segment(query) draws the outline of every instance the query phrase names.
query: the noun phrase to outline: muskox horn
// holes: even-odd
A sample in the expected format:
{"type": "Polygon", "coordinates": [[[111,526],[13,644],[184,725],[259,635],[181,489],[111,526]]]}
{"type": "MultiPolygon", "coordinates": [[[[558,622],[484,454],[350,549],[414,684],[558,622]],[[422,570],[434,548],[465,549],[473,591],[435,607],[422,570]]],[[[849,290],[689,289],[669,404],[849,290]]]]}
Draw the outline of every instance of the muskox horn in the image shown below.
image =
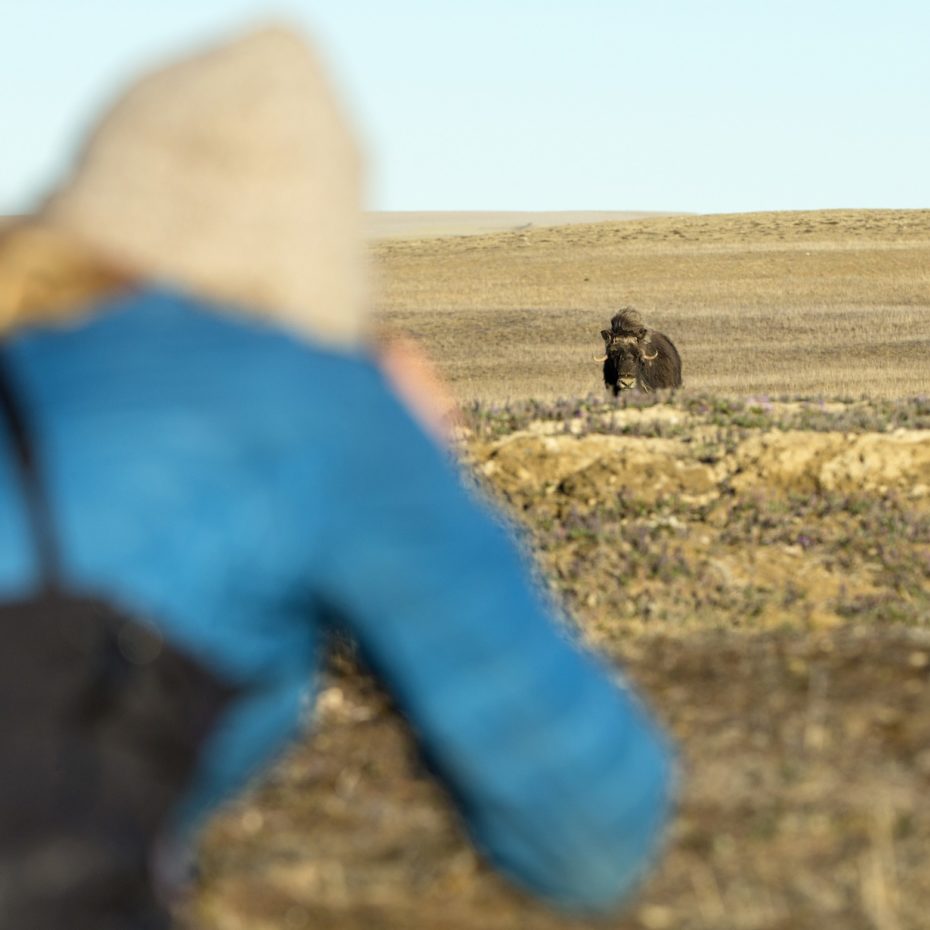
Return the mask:
{"type": "Polygon", "coordinates": [[[642,358],[647,361],[655,360],[659,354],[657,350],[651,355],[647,355],[643,354],[642,358]]]}
{"type": "Polygon", "coordinates": [[[601,357],[592,357],[595,362],[601,363],[607,360],[608,356],[606,354],[601,357]]]}

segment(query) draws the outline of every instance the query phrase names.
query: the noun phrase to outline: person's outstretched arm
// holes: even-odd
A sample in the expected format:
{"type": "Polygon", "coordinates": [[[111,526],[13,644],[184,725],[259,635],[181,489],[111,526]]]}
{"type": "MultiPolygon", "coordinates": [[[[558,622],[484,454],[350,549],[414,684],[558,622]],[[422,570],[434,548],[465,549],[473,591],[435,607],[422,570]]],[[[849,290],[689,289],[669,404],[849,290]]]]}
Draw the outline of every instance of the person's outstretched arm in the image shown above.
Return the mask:
{"type": "Polygon", "coordinates": [[[618,676],[580,648],[547,610],[531,583],[514,543],[494,518],[463,487],[453,467],[410,418],[373,370],[364,368],[368,384],[354,386],[363,402],[337,442],[326,553],[316,575],[322,597],[343,616],[375,672],[381,677],[412,726],[431,765],[450,789],[479,848],[499,867],[523,885],[567,909],[600,911],[612,908],[638,879],[653,858],[669,808],[671,765],[667,744],[634,693],[617,682],[618,676]]]}

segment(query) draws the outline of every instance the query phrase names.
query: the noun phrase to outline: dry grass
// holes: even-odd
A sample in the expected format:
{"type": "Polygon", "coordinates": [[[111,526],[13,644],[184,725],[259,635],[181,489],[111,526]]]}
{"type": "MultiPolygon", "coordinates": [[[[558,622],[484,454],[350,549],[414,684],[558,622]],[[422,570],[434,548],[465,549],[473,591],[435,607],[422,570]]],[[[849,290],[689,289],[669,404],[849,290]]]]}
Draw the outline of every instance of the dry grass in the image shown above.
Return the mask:
{"type": "Polygon", "coordinates": [[[897,397],[930,392],[930,211],[831,211],[827,212],[668,217],[462,237],[379,242],[373,248],[379,311],[384,322],[418,336],[435,356],[459,399],[503,400],[583,395],[600,388],[599,366],[590,359],[602,346],[598,333],[618,306],[631,302],[640,309],[646,322],[670,335],[683,356],[685,388],[717,393],[897,397]]]}
{"type": "Polygon", "coordinates": [[[462,457],[517,523],[545,583],[581,635],[626,669],[679,742],[685,778],[668,849],[642,894],[624,914],[600,924],[560,918],[513,892],[474,854],[440,792],[418,762],[405,729],[367,677],[337,667],[320,702],[322,721],[315,739],[298,747],[261,789],[217,821],[204,847],[204,883],[189,912],[217,930],[293,927],[532,930],[822,930],[919,930],[930,907],[930,620],[930,400],[930,336],[930,211],[847,212],[666,218],[440,239],[386,241],[373,246],[383,320],[425,341],[461,399],[470,401],[460,431],[462,457]],[[687,389],[673,398],[635,395],[605,402],[591,355],[600,349],[599,329],[622,303],[638,304],[648,322],[668,332],[682,351],[687,389]],[[872,395],[856,402],[772,402],[761,395],[872,395]]]}

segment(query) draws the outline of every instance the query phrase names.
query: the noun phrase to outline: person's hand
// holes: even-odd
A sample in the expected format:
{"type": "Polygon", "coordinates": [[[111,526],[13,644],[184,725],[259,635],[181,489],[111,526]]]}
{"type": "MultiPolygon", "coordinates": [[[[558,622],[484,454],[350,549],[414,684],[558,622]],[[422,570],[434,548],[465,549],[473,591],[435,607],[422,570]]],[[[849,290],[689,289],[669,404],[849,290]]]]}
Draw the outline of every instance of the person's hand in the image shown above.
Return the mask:
{"type": "Polygon", "coordinates": [[[446,443],[451,439],[452,427],[457,423],[457,408],[454,400],[438,374],[434,365],[419,345],[408,337],[392,335],[382,339],[379,343],[376,352],[379,364],[392,388],[425,430],[442,443],[446,443]]]}

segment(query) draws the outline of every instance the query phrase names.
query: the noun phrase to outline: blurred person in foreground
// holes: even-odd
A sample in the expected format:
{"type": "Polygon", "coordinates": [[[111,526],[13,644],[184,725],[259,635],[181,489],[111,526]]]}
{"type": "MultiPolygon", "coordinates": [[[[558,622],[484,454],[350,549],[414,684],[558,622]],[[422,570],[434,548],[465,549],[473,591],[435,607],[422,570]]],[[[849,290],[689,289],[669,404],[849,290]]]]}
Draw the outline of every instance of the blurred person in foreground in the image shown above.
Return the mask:
{"type": "Polygon", "coordinates": [[[0,785],[0,925],[88,928],[167,926],[148,877],[154,852],[191,837],[221,801],[243,788],[298,732],[319,673],[327,626],[335,616],[410,722],[429,765],[447,787],[481,852],[517,883],[566,911],[598,913],[612,910],[642,875],[655,853],[669,808],[670,758],[664,739],[636,697],[566,635],[533,588],[514,543],[489,511],[464,489],[437,435],[442,423],[427,368],[407,345],[378,356],[371,337],[364,284],[357,149],[313,55],[300,35],[273,26],[147,74],[118,100],[92,133],[73,172],[28,219],[0,237],[0,312],[6,417],[0,417],[0,607],[4,624],[0,725],[4,772],[0,785]]]}

